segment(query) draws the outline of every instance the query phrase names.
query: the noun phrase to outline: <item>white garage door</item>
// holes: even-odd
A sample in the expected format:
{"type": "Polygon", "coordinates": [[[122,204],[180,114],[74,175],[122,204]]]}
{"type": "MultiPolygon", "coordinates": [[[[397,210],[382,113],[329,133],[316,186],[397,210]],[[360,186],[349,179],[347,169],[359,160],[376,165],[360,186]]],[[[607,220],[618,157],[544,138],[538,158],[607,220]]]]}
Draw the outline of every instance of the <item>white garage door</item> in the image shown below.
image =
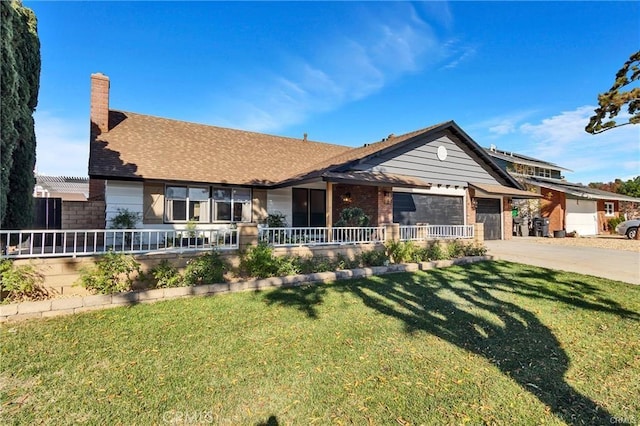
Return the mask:
{"type": "Polygon", "coordinates": [[[597,235],[597,201],[566,199],[566,231],[571,232],[575,231],[580,235],[597,235]]]}

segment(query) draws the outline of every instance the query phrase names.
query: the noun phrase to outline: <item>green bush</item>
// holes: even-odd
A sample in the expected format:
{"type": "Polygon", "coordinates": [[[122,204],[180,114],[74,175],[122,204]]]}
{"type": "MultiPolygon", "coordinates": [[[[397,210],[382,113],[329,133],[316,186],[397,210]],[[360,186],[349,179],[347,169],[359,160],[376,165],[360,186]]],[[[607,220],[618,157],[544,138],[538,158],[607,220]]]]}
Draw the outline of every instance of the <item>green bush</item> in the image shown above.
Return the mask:
{"type": "Polygon", "coordinates": [[[486,255],[487,251],[487,249],[483,244],[479,243],[472,243],[464,246],[464,256],[482,256],[486,255]]]}
{"type": "Polygon", "coordinates": [[[366,251],[361,253],[361,259],[363,266],[367,267],[376,266],[383,266],[388,263],[388,258],[385,252],[380,250],[372,250],[366,251]]]}
{"type": "Polygon", "coordinates": [[[361,264],[361,256],[356,256],[353,260],[347,256],[340,253],[337,253],[336,257],[333,263],[333,270],[340,270],[358,268],[361,264]]]}
{"type": "Polygon", "coordinates": [[[11,301],[36,300],[44,298],[49,295],[46,290],[42,287],[44,280],[44,276],[38,272],[32,265],[27,265],[15,266],[10,260],[2,260],[0,263],[0,300],[3,300],[5,294],[4,300],[11,301]]]}
{"type": "Polygon", "coordinates": [[[277,257],[276,255],[277,270],[274,276],[280,276],[295,275],[299,274],[301,270],[300,265],[300,257],[286,256],[277,257]]]}
{"type": "Polygon", "coordinates": [[[176,267],[173,266],[168,260],[164,259],[156,266],[149,271],[154,280],[153,287],[158,288],[178,287],[183,285],[183,278],[176,267]]]}
{"type": "Polygon", "coordinates": [[[617,225],[625,221],[624,217],[622,216],[617,216],[612,218],[607,221],[608,226],[608,230],[611,232],[615,232],[615,229],[617,225]]]}
{"type": "Polygon", "coordinates": [[[310,256],[308,257],[300,258],[296,258],[299,273],[308,274],[308,273],[323,272],[334,271],[337,267],[337,262],[332,260],[328,257],[316,257],[310,256]]]}
{"type": "Polygon", "coordinates": [[[461,241],[456,239],[449,242],[447,246],[447,258],[452,259],[462,257],[464,256],[465,245],[461,241]]]}
{"type": "Polygon", "coordinates": [[[416,244],[412,241],[387,241],[385,245],[388,257],[395,263],[404,263],[408,262],[415,261],[415,255],[418,248],[416,244]]]}
{"type": "Polygon", "coordinates": [[[131,255],[126,255],[122,253],[115,253],[110,251],[95,262],[95,266],[87,268],[83,268],[80,273],[79,284],[87,289],[102,294],[108,294],[131,290],[135,278],[141,274],[140,265],[131,255]]]}
{"type": "Polygon", "coordinates": [[[263,278],[275,276],[279,270],[278,261],[273,253],[273,248],[265,242],[261,241],[257,246],[250,247],[241,255],[240,268],[248,275],[252,277],[263,278]]]}
{"type": "Polygon", "coordinates": [[[110,219],[110,224],[111,228],[120,229],[131,229],[135,228],[140,221],[140,213],[131,211],[127,209],[118,208],[115,216],[110,219]]]}
{"type": "Polygon", "coordinates": [[[287,227],[286,218],[286,216],[282,213],[278,211],[268,214],[267,221],[267,226],[271,228],[278,228],[287,227]]]}
{"type": "Polygon", "coordinates": [[[346,208],[341,211],[339,218],[334,225],[336,227],[365,227],[369,225],[370,221],[370,217],[365,214],[364,210],[358,207],[352,207],[350,208],[346,208]]]}
{"type": "Polygon", "coordinates": [[[430,241],[425,251],[425,260],[433,261],[434,260],[442,260],[447,259],[447,253],[442,247],[439,241],[430,241]]]}
{"type": "Polygon", "coordinates": [[[185,269],[184,276],[184,283],[189,286],[193,286],[203,284],[210,284],[222,282],[224,279],[224,273],[229,268],[218,252],[213,251],[193,259],[189,260],[185,269]]]}

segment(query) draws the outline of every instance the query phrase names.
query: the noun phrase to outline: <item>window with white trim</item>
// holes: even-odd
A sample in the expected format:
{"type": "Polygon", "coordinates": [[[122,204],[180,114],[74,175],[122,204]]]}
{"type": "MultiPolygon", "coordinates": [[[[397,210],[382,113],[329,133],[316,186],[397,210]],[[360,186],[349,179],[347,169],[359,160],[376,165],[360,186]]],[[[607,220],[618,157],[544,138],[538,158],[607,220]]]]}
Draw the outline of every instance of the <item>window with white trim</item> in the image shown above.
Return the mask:
{"type": "Polygon", "coordinates": [[[165,190],[165,220],[168,222],[176,222],[192,220],[198,222],[209,222],[209,187],[167,186],[165,190]]]}
{"type": "Polygon", "coordinates": [[[605,217],[606,216],[614,216],[615,212],[615,207],[614,202],[604,202],[605,217]]]}
{"type": "Polygon", "coordinates": [[[551,170],[546,168],[537,168],[537,176],[549,178],[551,177],[551,170]]]}
{"type": "Polygon", "coordinates": [[[182,186],[166,185],[165,190],[165,222],[180,222],[195,221],[201,223],[224,222],[251,222],[251,188],[224,188],[204,186],[182,186]]]}

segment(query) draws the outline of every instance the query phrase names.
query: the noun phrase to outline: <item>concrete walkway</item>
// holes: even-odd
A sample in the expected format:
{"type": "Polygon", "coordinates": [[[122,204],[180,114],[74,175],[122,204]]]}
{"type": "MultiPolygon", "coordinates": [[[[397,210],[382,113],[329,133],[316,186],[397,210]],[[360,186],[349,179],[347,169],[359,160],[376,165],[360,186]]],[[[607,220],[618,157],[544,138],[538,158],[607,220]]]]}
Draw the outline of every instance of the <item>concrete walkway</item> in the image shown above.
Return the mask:
{"type": "Polygon", "coordinates": [[[591,275],[625,282],[640,285],[640,252],[627,251],[597,248],[569,246],[559,246],[536,243],[534,239],[530,240],[523,238],[516,238],[512,240],[484,241],[489,255],[493,255],[495,259],[515,262],[552,269],[591,275]]]}

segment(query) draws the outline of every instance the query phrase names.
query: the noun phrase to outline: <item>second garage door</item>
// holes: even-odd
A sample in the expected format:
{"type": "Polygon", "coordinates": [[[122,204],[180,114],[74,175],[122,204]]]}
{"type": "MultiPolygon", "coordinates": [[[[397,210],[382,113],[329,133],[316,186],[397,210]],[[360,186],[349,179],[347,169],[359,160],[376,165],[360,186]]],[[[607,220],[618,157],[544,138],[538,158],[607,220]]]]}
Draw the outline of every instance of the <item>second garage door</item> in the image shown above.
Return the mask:
{"type": "Polygon", "coordinates": [[[580,235],[597,235],[598,231],[597,224],[597,201],[572,199],[566,198],[566,231],[571,232],[575,231],[580,235]]]}

